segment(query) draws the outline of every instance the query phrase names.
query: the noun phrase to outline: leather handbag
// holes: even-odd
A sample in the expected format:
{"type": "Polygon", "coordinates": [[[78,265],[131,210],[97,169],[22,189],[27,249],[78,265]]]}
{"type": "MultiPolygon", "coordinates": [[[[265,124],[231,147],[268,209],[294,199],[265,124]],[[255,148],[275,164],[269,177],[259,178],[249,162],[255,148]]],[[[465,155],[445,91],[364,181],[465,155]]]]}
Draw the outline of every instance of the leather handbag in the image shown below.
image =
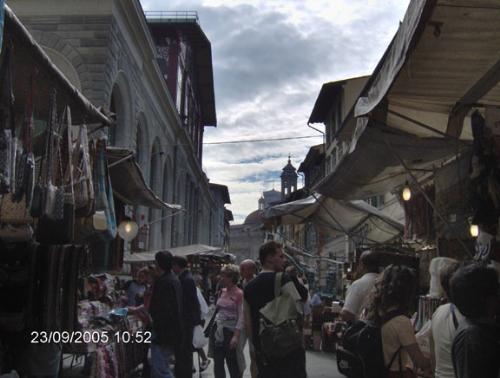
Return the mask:
{"type": "MultiPolygon", "coordinates": [[[[117,236],[117,228],[112,187],[109,175],[108,166],[106,155],[106,139],[102,139],[97,142],[98,160],[98,176],[99,198],[104,210],[106,222],[106,229],[98,233],[98,236],[104,241],[111,241],[117,236]]],[[[96,225],[95,218],[94,220],[94,225],[96,225]]]]}
{"type": "Polygon", "coordinates": [[[78,243],[87,241],[92,237],[97,237],[105,242],[113,240],[116,236],[117,230],[114,205],[114,201],[111,184],[109,176],[106,154],[106,142],[104,138],[91,143],[91,150],[94,151],[94,170],[95,210],[93,215],[80,218],[76,218],[75,227],[75,239],[78,243]]]}
{"type": "MultiPolygon", "coordinates": [[[[62,143],[57,141],[54,148],[55,156],[58,161],[59,170],[57,179],[58,181],[58,186],[53,186],[50,182],[46,189],[46,195],[54,196],[54,204],[50,204],[52,215],[56,215],[56,220],[48,214],[40,219],[37,230],[37,241],[48,244],[65,244],[73,242],[74,238],[75,213],[74,208],[73,176],[72,151],[73,146],[71,132],[71,112],[69,107],[66,107],[61,118],[61,122],[57,130],[57,135],[62,135],[62,143]]],[[[46,198],[46,205],[53,199],[46,198]]]]}
{"type": "MultiPolygon", "coordinates": [[[[46,131],[45,144],[38,171],[38,178],[34,187],[30,210],[32,216],[38,218],[44,216],[47,210],[45,204],[46,196],[46,188],[48,185],[49,177],[52,171],[52,162],[50,158],[52,152],[53,134],[53,130],[57,115],[56,114],[57,110],[56,99],[56,91],[53,89],[50,96],[49,103],[49,119],[46,131]]],[[[50,201],[51,194],[48,197],[50,201]]]]}
{"type": "Polygon", "coordinates": [[[91,216],[95,210],[95,203],[94,186],[92,176],[92,164],[91,157],[92,155],[89,150],[89,143],[87,135],[87,129],[86,125],[80,125],[78,132],[78,137],[73,150],[74,180],[75,212],[77,217],[91,216]]]}
{"type": "Polygon", "coordinates": [[[6,194],[1,197],[0,203],[0,223],[5,224],[15,225],[24,224],[29,224],[33,223],[33,219],[30,214],[27,208],[25,198],[18,202],[14,202],[13,198],[13,194],[6,194]]]}
{"type": "Polygon", "coordinates": [[[22,151],[18,159],[16,171],[16,187],[13,193],[13,201],[21,201],[25,196],[25,204],[29,209],[31,206],[31,201],[33,196],[35,171],[35,158],[33,152],[32,141],[34,129],[33,96],[33,77],[31,77],[31,87],[30,92],[27,98],[27,105],[21,135],[22,151]]]}

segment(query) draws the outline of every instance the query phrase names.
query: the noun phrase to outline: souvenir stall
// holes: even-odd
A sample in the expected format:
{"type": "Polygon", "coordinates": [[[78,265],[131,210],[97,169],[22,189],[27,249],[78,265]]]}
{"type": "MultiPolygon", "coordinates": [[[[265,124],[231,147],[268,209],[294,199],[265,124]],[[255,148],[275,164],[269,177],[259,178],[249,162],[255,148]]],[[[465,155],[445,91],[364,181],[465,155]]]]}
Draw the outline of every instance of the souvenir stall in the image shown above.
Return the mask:
{"type": "Polygon", "coordinates": [[[113,123],[90,103],[59,71],[6,5],[5,16],[4,41],[0,58],[0,214],[0,300],[3,305],[0,311],[0,373],[16,371],[20,374],[55,375],[63,368],[63,353],[84,353],[87,357],[85,367],[93,377],[126,377],[143,358],[142,346],[146,345],[148,335],[141,332],[141,324],[117,309],[121,299],[114,288],[115,280],[107,274],[91,275],[91,240],[111,241],[115,239],[117,230],[113,191],[109,173],[106,139],[97,129],[113,123]]]}
{"type": "MultiPolygon", "coordinates": [[[[234,263],[235,259],[234,255],[228,253],[224,253],[219,247],[213,247],[205,245],[196,244],[179,247],[174,247],[166,249],[174,255],[185,256],[188,260],[188,265],[193,274],[194,278],[199,280],[202,291],[208,303],[208,300],[212,304],[217,284],[217,277],[222,267],[227,264],[234,263]]],[[[124,262],[124,270],[132,272],[132,277],[141,268],[155,263],[155,255],[157,251],[150,252],[138,252],[125,257],[124,262]]]]}

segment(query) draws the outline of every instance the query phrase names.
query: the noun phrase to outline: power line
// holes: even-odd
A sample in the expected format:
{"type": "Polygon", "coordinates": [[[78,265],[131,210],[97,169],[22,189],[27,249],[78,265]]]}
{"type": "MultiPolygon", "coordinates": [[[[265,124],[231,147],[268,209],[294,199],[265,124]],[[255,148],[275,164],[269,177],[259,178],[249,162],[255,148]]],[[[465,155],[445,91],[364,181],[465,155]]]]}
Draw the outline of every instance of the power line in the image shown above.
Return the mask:
{"type": "Polygon", "coordinates": [[[231,141],[211,142],[205,142],[202,144],[207,145],[215,145],[226,144],[247,143],[263,142],[274,141],[281,141],[286,140],[303,139],[321,137],[323,137],[323,135],[312,135],[308,136],[289,137],[279,138],[258,139],[248,140],[235,140],[231,141]]]}

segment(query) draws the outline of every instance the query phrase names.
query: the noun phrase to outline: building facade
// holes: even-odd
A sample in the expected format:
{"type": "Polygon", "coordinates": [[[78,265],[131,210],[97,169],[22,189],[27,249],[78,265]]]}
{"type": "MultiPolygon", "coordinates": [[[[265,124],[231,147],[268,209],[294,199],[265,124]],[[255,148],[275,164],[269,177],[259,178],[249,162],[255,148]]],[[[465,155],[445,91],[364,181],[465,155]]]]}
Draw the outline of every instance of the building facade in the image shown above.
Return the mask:
{"type": "Polygon", "coordinates": [[[176,21],[170,18],[161,20],[168,37],[156,31],[156,25],[145,16],[138,0],[88,0],[83,7],[79,0],[11,0],[7,2],[58,67],[79,90],[96,105],[115,115],[117,124],[108,131],[109,144],[135,151],[135,156],[142,169],[146,181],[162,201],[181,205],[186,210],[176,215],[168,210],[155,210],[142,207],[127,210],[138,222],[146,242],[143,247],[151,250],[194,243],[210,243],[210,220],[214,202],[209,190],[208,181],[202,170],[202,149],[203,127],[216,125],[213,78],[210,49],[210,43],[199,26],[196,15],[186,14],[186,22],[192,27],[187,29],[179,22],[179,29],[167,27],[176,21]],[[163,65],[161,53],[166,47],[169,52],[169,64],[163,65]],[[201,47],[196,38],[204,40],[201,47]],[[209,59],[211,64],[200,66],[209,59]],[[198,59],[198,53],[204,56],[198,59]]]}
{"type": "Polygon", "coordinates": [[[223,250],[227,251],[229,247],[229,241],[226,235],[226,219],[231,216],[225,208],[225,204],[231,204],[230,198],[227,186],[211,183],[209,185],[210,191],[214,200],[215,204],[213,208],[211,216],[210,229],[211,230],[209,243],[213,246],[221,247],[223,250]]]}

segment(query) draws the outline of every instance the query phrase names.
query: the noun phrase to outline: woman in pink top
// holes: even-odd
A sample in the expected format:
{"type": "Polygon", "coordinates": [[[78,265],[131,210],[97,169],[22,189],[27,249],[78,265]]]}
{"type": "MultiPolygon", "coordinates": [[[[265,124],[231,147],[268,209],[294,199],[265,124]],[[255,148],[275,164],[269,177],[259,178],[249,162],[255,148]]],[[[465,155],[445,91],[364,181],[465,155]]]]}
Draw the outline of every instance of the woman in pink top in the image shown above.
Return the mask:
{"type": "Polygon", "coordinates": [[[241,289],[236,286],[239,279],[239,267],[235,265],[227,265],[221,271],[221,280],[224,287],[217,302],[217,306],[218,312],[216,318],[216,329],[214,333],[214,372],[215,378],[226,378],[224,360],[227,364],[231,378],[240,378],[242,372],[238,364],[237,349],[239,342],[240,332],[243,327],[243,293],[241,289]]]}

